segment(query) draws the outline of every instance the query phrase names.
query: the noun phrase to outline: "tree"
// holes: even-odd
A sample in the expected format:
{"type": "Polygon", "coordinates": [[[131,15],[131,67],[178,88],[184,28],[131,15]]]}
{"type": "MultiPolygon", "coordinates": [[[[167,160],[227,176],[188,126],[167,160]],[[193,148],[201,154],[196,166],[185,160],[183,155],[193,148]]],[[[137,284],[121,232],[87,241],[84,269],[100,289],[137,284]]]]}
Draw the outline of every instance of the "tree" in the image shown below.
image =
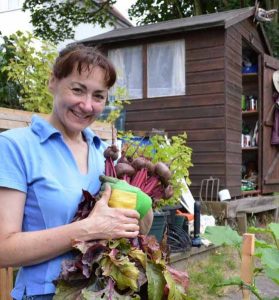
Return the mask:
{"type": "Polygon", "coordinates": [[[23,11],[30,10],[31,16],[31,22],[34,27],[34,34],[44,40],[48,40],[54,42],[62,41],[66,39],[74,38],[74,27],[81,23],[99,24],[103,27],[108,23],[112,25],[113,23],[110,11],[111,6],[117,1],[115,0],[106,0],[102,1],[86,0],[81,1],[77,0],[58,1],[56,0],[25,0],[23,7],[23,11]]]}
{"type": "Polygon", "coordinates": [[[20,87],[18,83],[8,78],[8,71],[4,68],[9,65],[10,60],[15,57],[15,47],[12,42],[9,38],[5,36],[1,36],[0,32],[0,36],[3,42],[0,46],[0,106],[2,107],[18,109],[21,108],[21,104],[19,102],[19,93],[20,87]]]}
{"type": "Polygon", "coordinates": [[[9,38],[13,45],[13,49],[14,53],[13,57],[9,60],[9,64],[3,68],[3,71],[7,72],[8,79],[13,82],[14,82],[20,87],[19,94],[19,99],[25,110],[36,112],[49,113],[52,108],[52,96],[48,89],[48,83],[51,67],[57,54],[54,45],[48,42],[43,42],[34,37],[31,33],[23,33],[19,31],[15,34],[12,34],[9,38]],[[40,43],[40,51],[38,46],[40,43]]]}
{"type": "MultiPolygon", "coordinates": [[[[155,23],[174,19],[209,13],[217,12],[251,6],[255,6],[255,0],[213,0],[209,1],[205,0],[189,0],[185,1],[171,0],[159,1],[161,0],[137,0],[131,7],[128,12],[130,17],[135,20],[137,20],[137,24],[140,25],[155,23]]],[[[276,16],[271,23],[264,24],[269,40],[275,56],[279,57],[279,29],[278,16],[276,16]]],[[[279,9],[279,0],[261,0],[259,6],[269,11],[271,8],[279,9]]]]}
{"type": "Polygon", "coordinates": [[[136,19],[138,25],[142,25],[164,21],[196,15],[200,15],[220,11],[229,10],[249,6],[253,6],[256,0],[222,0],[224,1],[217,0],[213,0],[209,1],[205,0],[189,0],[185,1],[169,0],[162,1],[158,0],[151,0],[147,1],[143,0],[137,0],[135,4],[133,4],[129,10],[129,15],[132,19],[136,19]]]}

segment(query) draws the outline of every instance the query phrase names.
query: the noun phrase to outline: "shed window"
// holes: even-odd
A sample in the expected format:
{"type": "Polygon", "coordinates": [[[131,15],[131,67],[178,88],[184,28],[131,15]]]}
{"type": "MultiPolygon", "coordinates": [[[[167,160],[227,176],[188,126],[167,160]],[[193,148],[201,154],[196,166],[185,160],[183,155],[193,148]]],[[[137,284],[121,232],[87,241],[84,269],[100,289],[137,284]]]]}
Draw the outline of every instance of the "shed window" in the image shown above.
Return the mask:
{"type": "Polygon", "coordinates": [[[143,83],[142,84],[143,79],[142,72],[143,72],[142,63],[142,46],[137,46],[135,47],[129,47],[110,50],[108,54],[109,57],[116,67],[117,73],[117,81],[111,91],[111,95],[115,94],[115,90],[117,86],[122,87],[126,87],[129,99],[139,99],[143,98],[143,93],[142,89],[143,83]]]}
{"type": "Polygon", "coordinates": [[[185,94],[185,40],[177,40],[176,41],[172,41],[149,44],[147,50],[147,97],[169,96],[180,95],[185,94]]]}

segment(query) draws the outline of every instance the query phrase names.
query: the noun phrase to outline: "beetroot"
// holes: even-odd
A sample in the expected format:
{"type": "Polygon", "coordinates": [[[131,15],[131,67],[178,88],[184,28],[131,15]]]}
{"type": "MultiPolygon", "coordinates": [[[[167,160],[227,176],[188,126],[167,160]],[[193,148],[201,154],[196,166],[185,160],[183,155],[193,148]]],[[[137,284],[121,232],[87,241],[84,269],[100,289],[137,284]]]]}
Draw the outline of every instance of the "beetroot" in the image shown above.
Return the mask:
{"type": "Polygon", "coordinates": [[[136,171],[132,166],[126,163],[124,163],[118,162],[115,167],[117,178],[123,178],[125,174],[126,175],[130,177],[134,175],[136,171]]]}
{"type": "Polygon", "coordinates": [[[139,157],[135,158],[132,162],[132,166],[137,170],[141,170],[141,169],[146,167],[147,159],[143,157],[139,157]]]}
{"type": "Polygon", "coordinates": [[[119,150],[117,146],[113,144],[114,145],[109,146],[104,152],[104,156],[107,160],[107,158],[111,158],[113,161],[117,159],[119,155],[119,150]]]}
{"type": "Polygon", "coordinates": [[[172,175],[172,174],[169,168],[166,164],[162,162],[159,162],[155,164],[155,172],[160,178],[162,182],[166,185],[167,185],[172,175]]]}

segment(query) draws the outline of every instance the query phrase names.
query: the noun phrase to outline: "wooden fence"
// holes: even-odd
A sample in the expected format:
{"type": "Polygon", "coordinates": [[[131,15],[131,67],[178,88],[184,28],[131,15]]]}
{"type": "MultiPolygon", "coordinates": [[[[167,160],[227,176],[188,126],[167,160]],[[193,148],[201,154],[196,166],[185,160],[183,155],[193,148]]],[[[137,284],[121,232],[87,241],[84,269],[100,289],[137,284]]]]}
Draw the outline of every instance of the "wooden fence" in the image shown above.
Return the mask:
{"type": "MultiPolygon", "coordinates": [[[[30,124],[33,113],[30,112],[11,109],[4,108],[0,108],[0,131],[4,131],[9,129],[28,126],[30,124]]],[[[2,268],[0,271],[0,300],[12,300],[10,293],[13,286],[13,268],[2,268]]],[[[96,121],[92,124],[91,128],[100,138],[104,140],[111,141],[112,139],[112,128],[110,124],[103,122],[96,121]]],[[[45,114],[37,114],[46,119],[47,115],[45,114]]]]}

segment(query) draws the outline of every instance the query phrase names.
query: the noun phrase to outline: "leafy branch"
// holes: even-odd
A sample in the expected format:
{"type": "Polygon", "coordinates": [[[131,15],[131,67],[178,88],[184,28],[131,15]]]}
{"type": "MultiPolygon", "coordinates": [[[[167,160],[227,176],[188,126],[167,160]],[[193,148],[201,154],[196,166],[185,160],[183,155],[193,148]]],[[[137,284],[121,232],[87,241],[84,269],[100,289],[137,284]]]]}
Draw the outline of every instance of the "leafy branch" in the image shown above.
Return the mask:
{"type": "Polygon", "coordinates": [[[76,0],[63,1],[49,0],[48,1],[42,0],[25,0],[23,7],[23,11],[29,10],[31,15],[31,22],[34,27],[34,31],[35,35],[45,40],[56,42],[62,41],[68,39],[74,38],[74,28],[81,23],[98,24],[103,27],[108,23],[113,26],[114,20],[110,12],[111,7],[117,0],[96,1],[86,0],[82,1],[76,0]]]}

